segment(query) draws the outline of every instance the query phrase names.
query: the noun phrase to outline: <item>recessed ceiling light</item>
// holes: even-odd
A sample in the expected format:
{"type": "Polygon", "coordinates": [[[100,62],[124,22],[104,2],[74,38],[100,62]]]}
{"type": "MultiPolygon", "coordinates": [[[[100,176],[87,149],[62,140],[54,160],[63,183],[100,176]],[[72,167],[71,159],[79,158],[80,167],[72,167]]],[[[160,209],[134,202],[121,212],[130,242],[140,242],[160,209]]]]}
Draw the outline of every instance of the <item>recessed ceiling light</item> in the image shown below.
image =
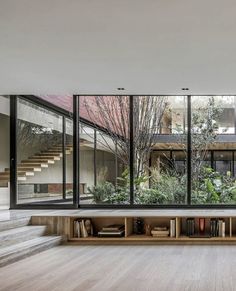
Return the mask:
{"type": "Polygon", "coordinates": [[[190,89],[188,88],[182,88],[183,91],[188,91],[190,89]]]}
{"type": "Polygon", "coordinates": [[[122,91],[126,89],[122,87],[118,87],[117,90],[122,91]]]}

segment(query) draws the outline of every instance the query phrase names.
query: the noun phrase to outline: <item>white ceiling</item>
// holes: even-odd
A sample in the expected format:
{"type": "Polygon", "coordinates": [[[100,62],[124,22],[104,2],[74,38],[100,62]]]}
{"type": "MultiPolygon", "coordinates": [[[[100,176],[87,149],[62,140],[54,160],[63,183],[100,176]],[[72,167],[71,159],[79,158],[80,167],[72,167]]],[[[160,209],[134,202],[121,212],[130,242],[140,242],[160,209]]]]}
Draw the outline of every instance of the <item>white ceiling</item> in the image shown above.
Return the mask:
{"type": "Polygon", "coordinates": [[[130,94],[182,94],[181,87],[190,87],[189,94],[236,94],[236,0],[100,0],[0,0],[0,94],[71,94],[75,93],[100,94],[117,93],[116,87],[123,87],[127,90],[120,93],[130,94]]]}

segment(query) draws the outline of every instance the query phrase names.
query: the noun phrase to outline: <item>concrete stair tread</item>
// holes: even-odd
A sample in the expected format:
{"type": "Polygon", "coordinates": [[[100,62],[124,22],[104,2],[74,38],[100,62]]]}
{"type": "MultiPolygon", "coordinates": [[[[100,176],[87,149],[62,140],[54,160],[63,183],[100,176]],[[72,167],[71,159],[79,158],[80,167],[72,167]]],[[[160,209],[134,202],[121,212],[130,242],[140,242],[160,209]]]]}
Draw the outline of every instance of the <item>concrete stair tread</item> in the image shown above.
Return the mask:
{"type": "Polygon", "coordinates": [[[12,218],[9,220],[0,221],[0,234],[3,231],[13,229],[20,228],[18,227],[28,226],[30,224],[31,218],[32,217],[23,217],[21,218],[12,218]]]}
{"type": "Polygon", "coordinates": [[[62,240],[62,236],[41,236],[43,237],[39,237],[22,242],[5,247],[0,248],[0,266],[3,266],[24,258],[29,256],[40,252],[53,247],[60,244],[62,240]]]}
{"type": "Polygon", "coordinates": [[[13,235],[16,236],[16,235],[28,232],[35,231],[40,231],[40,230],[44,231],[46,230],[46,226],[44,225],[34,225],[36,226],[30,225],[26,225],[28,226],[24,226],[10,229],[2,231],[0,231],[0,242],[1,244],[1,240],[8,237],[13,235]]]}

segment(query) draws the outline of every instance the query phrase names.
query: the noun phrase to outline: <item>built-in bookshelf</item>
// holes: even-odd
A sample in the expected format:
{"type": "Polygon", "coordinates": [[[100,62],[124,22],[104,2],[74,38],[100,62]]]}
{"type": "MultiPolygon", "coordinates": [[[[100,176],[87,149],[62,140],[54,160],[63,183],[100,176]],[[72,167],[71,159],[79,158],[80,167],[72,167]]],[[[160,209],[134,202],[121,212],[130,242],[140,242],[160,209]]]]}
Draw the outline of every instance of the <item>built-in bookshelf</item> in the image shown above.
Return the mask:
{"type": "Polygon", "coordinates": [[[223,243],[230,244],[236,243],[236,217],[158,217],[120,217],[122,216],[116,217],[105,217],[98,216],[100,217],[70,217],[70,227],[69,242],[85,244],[110,244],[114,243],[125,244],[141,244],[145,243],[150,244],[162,244],[171,243],[181,244],[188,243],[192,244],[197,243],[197,244],[206,243],[212,244],[216,243],[221,244],[223,243]],[[93,234],[86,237],[77,237],[74,226],[76,220],[84,220],[89,219],[93,227],[93,234]],[[124,225],[124,235],[121,237],[99,237],[98,234],[102,229],[106,229],[109,225],[124,225]],[[186,228],[190,225],[194,224],[194,232],[190,235],[186,228]],[[137,232],[137,219],[139,219],[138,223],[143,226],[143,231],[137,232]],[[203,226],[204,224],[204,229],[199,229],[203,226]],[[202,224],[200,226],[200,218],[202,224]],[[166,235],[168,229],[168,235],[166,235]]]}

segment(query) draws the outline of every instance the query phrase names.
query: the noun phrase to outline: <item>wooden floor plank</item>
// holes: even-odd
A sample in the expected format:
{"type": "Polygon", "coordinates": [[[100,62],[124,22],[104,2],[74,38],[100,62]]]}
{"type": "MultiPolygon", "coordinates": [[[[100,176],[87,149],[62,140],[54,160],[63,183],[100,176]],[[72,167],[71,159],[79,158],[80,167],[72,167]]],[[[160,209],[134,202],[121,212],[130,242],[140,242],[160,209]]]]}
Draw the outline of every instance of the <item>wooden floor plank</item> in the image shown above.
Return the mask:
{"type": "Polygon", "coordinates": [[[79,246],[63,245],[33,256],[0,269],[0,290],[31,291],[29,290],[40,291],[65,291],[101,291],[139,291],[160,291],[210,291],[214,290],[219,291],[230,291],[236,290],[236,278],[235,274],[236,254],[236,247],[232,246],[79,246]]]}

